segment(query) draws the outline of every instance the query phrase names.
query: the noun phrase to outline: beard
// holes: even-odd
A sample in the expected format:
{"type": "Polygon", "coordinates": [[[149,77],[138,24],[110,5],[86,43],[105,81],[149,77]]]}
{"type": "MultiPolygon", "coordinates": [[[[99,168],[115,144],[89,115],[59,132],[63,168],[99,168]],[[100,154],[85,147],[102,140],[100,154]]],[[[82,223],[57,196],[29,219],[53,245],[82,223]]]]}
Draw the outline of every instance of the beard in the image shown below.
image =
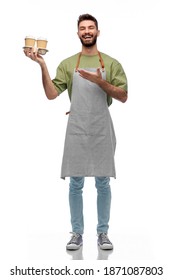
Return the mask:
{"type": "Polygon", "coordinates": [[[95,45],[97,41],[97,35],[95,35],[95,38],[94,36],[90,42],[85,41],[87,42],[85,42],[82,37],[81,39],[80,37],[80,40],[83,46],[89,48],[95,45]]]}

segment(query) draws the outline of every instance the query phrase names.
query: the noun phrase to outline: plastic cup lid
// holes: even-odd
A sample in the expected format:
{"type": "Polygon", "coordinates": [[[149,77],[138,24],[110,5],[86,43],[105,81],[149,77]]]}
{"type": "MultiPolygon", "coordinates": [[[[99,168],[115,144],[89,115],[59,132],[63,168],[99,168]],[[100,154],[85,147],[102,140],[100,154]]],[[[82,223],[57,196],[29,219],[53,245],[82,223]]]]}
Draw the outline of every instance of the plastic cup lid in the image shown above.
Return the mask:
{"type": "Polygon", "coordinates": [[[47,38],[43,37],[39,37],[39,38],[36,39],[38,40],[42,40],[47,41],[47,38]]]}
{"type": "Polygon", "coordinates": [[[35,37],[31,36],[26,36],[25,39],[34,39],[35,41],[35,37]]]}

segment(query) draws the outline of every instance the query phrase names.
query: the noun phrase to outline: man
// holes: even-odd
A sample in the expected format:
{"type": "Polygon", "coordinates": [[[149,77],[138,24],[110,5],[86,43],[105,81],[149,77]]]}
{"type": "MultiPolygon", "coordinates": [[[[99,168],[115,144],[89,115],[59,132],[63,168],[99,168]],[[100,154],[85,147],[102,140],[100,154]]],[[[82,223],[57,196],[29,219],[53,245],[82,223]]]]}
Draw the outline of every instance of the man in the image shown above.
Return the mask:
{"type": "Polygon", "coordinates": [[[113,249],[113,245],[107,236],[109,224],[111,200],[110,177],[116,177],[115,171],[114,158],[115,148],[116,142],[114,130],[108,107],[112,102],[112,98],[124,103],[127,99],[127,79],[121,64],[115,59],[103,53],[100,53],[97,48],[97,38],[100,33],[97,20],[92,15],[86,14],[79,16],[77,24],[78,28],[77,33],[82,45],[82,51],[62,61],[58,67],[55,78],[51,80],[46,64],[42,56],[37,53],[33,49],[24,51],[26,56],[39,63],[42,73],[42,80],[45,93],[48,99],[54,99],[67,89],[71,101],[71,105],[66,134],[62,164],[61,174],[61,178],[70,177],[69,199],[72,229],[72,236],[66,247],[67,250],[74,250],[79,249],[83,242],[82,236],[84,231],[82,191],[85,177],[95,177],[95,181],[97,192],[97,203],[98,223],[97,227],[98,243],[101,249],[106,250],[113,249]]]}

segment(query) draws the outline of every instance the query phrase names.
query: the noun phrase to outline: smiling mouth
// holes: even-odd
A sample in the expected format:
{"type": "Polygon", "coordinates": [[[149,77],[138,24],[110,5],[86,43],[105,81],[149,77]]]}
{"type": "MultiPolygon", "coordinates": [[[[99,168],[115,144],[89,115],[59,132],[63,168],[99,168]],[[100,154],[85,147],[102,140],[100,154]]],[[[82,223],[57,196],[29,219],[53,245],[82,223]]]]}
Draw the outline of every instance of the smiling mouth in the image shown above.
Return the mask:
{"type": "Polygon", "coordinates": [[[92,39],[92,36],[88,35],[86,35],[82,36],[82,37],[87,40],[88,39],[92,39]]]}

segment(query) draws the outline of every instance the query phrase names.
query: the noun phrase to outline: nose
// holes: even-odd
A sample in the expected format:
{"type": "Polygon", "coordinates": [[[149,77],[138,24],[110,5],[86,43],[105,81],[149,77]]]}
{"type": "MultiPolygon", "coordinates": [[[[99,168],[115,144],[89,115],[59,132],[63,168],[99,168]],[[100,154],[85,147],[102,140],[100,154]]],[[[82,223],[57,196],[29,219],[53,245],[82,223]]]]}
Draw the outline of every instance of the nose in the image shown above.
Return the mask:
{"type": "Polygon", "coordinates": [[[89,33],[89,28],[86,27],[85,32],[85,33],[89,33]]]}

